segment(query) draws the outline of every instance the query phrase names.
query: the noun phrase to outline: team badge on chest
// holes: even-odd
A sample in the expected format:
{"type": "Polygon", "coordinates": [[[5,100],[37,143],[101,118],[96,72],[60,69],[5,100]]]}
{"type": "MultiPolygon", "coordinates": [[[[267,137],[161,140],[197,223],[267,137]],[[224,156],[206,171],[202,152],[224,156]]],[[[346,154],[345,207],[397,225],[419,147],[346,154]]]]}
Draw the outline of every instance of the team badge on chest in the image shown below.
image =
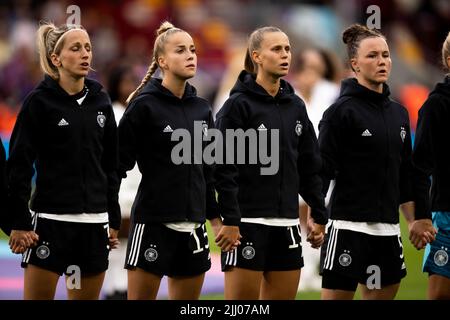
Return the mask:
{"type": "Polygon", "coordinates": [[[296,136],[300,136],[302,133],[303,126],[300,121],[297,120],[296,122],[295,133],[298,135],[296,136]]]}
{"type": "Polygon", "coordinates": [[[406,131],[404,127],[401,127],[400,135],[402,140],[402,142],[404,142],[406,135],[406,131]]]}
{"type": "Polygon", "coordinates": [[[106,118],[103,114],[103,112],[98,112],[97,118],[97,122],[100,127],[102,128],[104,127],[106,122],[106,118]]]}

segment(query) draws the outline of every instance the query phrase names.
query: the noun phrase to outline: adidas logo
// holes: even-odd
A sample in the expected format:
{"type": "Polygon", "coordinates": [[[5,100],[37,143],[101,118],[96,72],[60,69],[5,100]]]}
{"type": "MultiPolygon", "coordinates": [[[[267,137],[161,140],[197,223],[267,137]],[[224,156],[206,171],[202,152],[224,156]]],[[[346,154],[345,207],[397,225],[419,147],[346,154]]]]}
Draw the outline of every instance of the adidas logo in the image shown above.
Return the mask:
{"type": "Polygon", "coordinates": [[[261,131],[265,131],[268,129],[263,125],[265,124],[261,124],[257,129],[257,130],[261,131]]]}
{"type": "Polygon", "coordinates": [[[67,126],[70,124],[63,118],[59,121],[58,126],[67,126]]]}
{"type": "Polygon", "coordinates": [[[173,132],[173,130],[170,125],[168,125],[164,128],[163,132],[165,133],[169,133],[173,132]]]}
{"type": "Polygon", "coordinates": [[[367,136],[372,136],[372,135],[368,129],[367,129],[360,135],[362,136],[369,137],[367,136]]]}

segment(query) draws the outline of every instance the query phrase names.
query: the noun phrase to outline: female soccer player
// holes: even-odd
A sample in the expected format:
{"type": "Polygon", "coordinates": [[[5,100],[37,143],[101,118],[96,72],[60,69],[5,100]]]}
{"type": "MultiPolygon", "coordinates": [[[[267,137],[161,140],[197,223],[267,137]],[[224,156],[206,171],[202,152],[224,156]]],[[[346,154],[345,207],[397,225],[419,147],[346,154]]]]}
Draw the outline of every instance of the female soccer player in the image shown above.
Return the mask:
{"type": "Polygon", "coordinates": [[[86,78],[90,69],[92,58],[92,46],[87,32],[80,26],[64,25],[57,27],[50,23],[41,25],[38,31],[38,43],[41,67],[46,77],[26,98],[15,125],[10,142],[10,157],[8,163],[8,176],[13,224],[10,242],[13,250],[23,250],[14,246],[24,237],[21,232],[34,230],[39,237],[38,244],[23,253],[22,265],[25,269],[24,299],[53,299],[59,277],[64,273],[81,277],[72,281],[67,291],[69,299],[98,299],[108,261],[109,249],[117,246],[117,231],[120,226],[120,210],[117,198],[119,183],[117,172],[118,157],[117,150],[116,126],[110,100],[98,82],[86,78]],[[31,201],[32,218],[28,209],[31,187],[31,180],[36,170],[36,186],[31,201]]]}
{"type": "Polygon", "coordinates": [[[207,136],[209,128],[213,126],[211,110],[209,103],[196,95],[196,89],[186,81],[196,74],[197,60],[195,46],[191,37],[187,32],[175,27],[170,22],[164,22],[157,31],[152,60],[147,73],[139,86],[128,98],[129,105],[119,125],[120,155],[120,175],[126,178],[126,172],[132,169],[137,161],[142,178],[132,210],[131,222],[132,228],[128,244],[126,262],[125,266],[128,270],[128,299],[156,299],[162,276],[168,275],[169,299],[198,299],[201,291],[206,271],[210,269],[211,263],[207,235],[204,223],[206,217],[217,217],[217,208],[212,180],[211,167],[204,164],[202,160],[197,158],[194,148],[200,142],[192,140],[207,136]],[[174,152],[180,142],[175,138],[179,133],[187,134],[187,144],[190,149],[191,143],[195,146],[189,151],[174,152]],[[162,79],[152,77],[158,67],[161,71],[162,79]],[[184,159],[180,164],[177,159],[181,152],[184,159]]]}
{"type": "Polygon", "coordinates": [[[308,118],[304,103],[295,93],[290,84],[281,78],[288,74],[291,60],[291,47],[287,35],[276,27],[264,27],[254,31],[250,37],[245,63],[245,70],[241,72],[229,98],[218,113],[216,125],[224,135],[231,130],[254,134],[256,140],[246,144],[246,153],[242,154],[244,148],[231,144],[226,145],[227,156],[233,151],[237,158],[244,157],[247,161],[237,164],[228,162],[223,165],[217,165],[216,182],[220,213],[223,219],[223,227],[215,226],[218,231],[217,243],[231,243],[242,234],[241,245],[234,250],[222,253],[222,269],[225,273],[225,299],[295,299],[303,263],[298,210],[298,197],[299,193],[312,208],[312,231],[309,237],[315,247],[320,246],[327,220],[319,173],[321,164],[316,136],[312,125],[308,118]],[[266,151],[270,149],[273,171],[262,173],[268,167],[259,157],[256,163],[250,163],[249,159],[266,151]]]}
{"type": "Polygon", "coordinates": [[[0,226],[3,231],[8,234],[11,232],[8,229],[8,223],[7,208],[6,204],[7,198],[6,175],[6,155],[4,147],[2,142],[0,138],[0,226]]]}
{"type": "MultiPolygon", "coordinates": [[[[418,249],[422,248],[426,243],[420,236],[424,232],[433,232],[431,220],[438,231],[435,241],[427,245],[424,257],[424,271],[429,273],[429,282],[428,295],[429,299],[450,299],[450,264],[448,259],[450,246],[450,156],[448,145],[450,135],[446,129],[450,119],[450,76],[447,74],[443,82],[437,84],[420,110],[413,155],[413,162],[419,170],[415,184],[418,196],[416,201],[415,224],[414,233],[411,231],[411,240],[418,249]],[[431,202],[430,199],[430,175],[432,179],[431,191],[431,202]]],[[[443,44],[442,53],[443,64],[446,70],[450,70],[450,32],[443,44]]]]}
{"type": "Polygon", "coordinates": [[[326,245],[322,246],[322,299],[352,299],[359,282],[361,286],[363,299],[393,299],[398,291],[400,281],[406,274],[399,224],[399,205],[402,204],[402,210],[410,223],[413,216],[413,197],[411,187],[412,166],[411,161],[411,143],[408,112],[404,107],[389,98],[390,92],[387,83],[391,69],[391,61],[389,49],[385,37],[377,31],[357,24],[345,29],[342,40],[346,44],[351,67],[357,77],[347,79],[342,82],[340,96],[336,102],[327,109],[319,126],[319,143],[324,164],[323,169],[325,191],[330,179],[335,179],[336,183],[330,201],[330,217],[332,222],[327,234],[326,245]]]}

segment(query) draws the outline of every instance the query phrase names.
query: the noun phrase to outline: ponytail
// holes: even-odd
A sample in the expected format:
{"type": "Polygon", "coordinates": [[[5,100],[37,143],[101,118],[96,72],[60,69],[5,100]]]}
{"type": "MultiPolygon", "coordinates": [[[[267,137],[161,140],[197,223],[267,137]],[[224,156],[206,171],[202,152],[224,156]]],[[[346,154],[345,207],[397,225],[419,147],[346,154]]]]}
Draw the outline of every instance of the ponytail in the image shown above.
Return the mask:
{"type": "Polygon", "coordinates": [[[164,52],[164,46],[169,36],[177,32],[184,32],[183,30],[178,28],[174,27],[174,25],[167,21],[164,21],[161,25],[156,32],[157,36],[155,40],[152,59],[151,63],[145,75],[137,89],[130,94],[126,101],[128,105],[134,98],[135,98],[150,79],[159,67],[158,63],[158,59],[160,55],[164,52]]]}

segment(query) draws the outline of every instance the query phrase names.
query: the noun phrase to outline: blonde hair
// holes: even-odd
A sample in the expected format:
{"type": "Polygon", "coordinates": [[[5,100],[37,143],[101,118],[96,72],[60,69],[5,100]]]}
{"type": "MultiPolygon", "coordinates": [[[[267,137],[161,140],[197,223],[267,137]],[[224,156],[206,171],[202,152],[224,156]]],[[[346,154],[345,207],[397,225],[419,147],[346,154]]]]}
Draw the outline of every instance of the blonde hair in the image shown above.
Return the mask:
{"type": "Polygon", "coordinates": [[[58,68],[52,63],[51,59],[51,55],[54,53],[59,55],[64,45],[64,35],[72,30],[80,30],[87,31],[80,25],[70,25],[64,24],[57,28],[53,23],[47,22],[43,22],[40,26],[37,32],[37,46],[39,54],[40,64],[42,71],[55,79],[59,78],[58,68]]]}
{"type": "Polygon", "coordinates": [[[449,32],[443,44],[442,51],[442,60],[444,68],[444,70],[449,71],[450,71],[450,67],[447,62],[447,59],[450,55],[450,32],[449,32]]]}
{"type": "Polygon", "coordinates": [[[135,98],[150,79],[156,71],[159,66],[158,61],[159,56],[164,52],[164,46],[170,36],[178,32],[185,32],[184,30],[175,27],[171,22],[165,21],[160,26],[156,32],[157,37],[156,37],[153,50],[152,59],[147,71],[146,75],[145,75],[137,89],[130,94],[126,101],[127,104],[131,102],[135,98]]]}
{"type": "Polygon", "coordinates": [[[252,56],[252,52],[256,50],[260,49],[262,41],[264,40],[264,34],[268,32],[283,32],[282,30],[276,27],[270,26],[259,28],[252,32],[249,38],[248,42],[248,46],[246,54],[244,67],[247,72],[255,74],[257,73],[257,64],[253,61],[252,56]]]}

